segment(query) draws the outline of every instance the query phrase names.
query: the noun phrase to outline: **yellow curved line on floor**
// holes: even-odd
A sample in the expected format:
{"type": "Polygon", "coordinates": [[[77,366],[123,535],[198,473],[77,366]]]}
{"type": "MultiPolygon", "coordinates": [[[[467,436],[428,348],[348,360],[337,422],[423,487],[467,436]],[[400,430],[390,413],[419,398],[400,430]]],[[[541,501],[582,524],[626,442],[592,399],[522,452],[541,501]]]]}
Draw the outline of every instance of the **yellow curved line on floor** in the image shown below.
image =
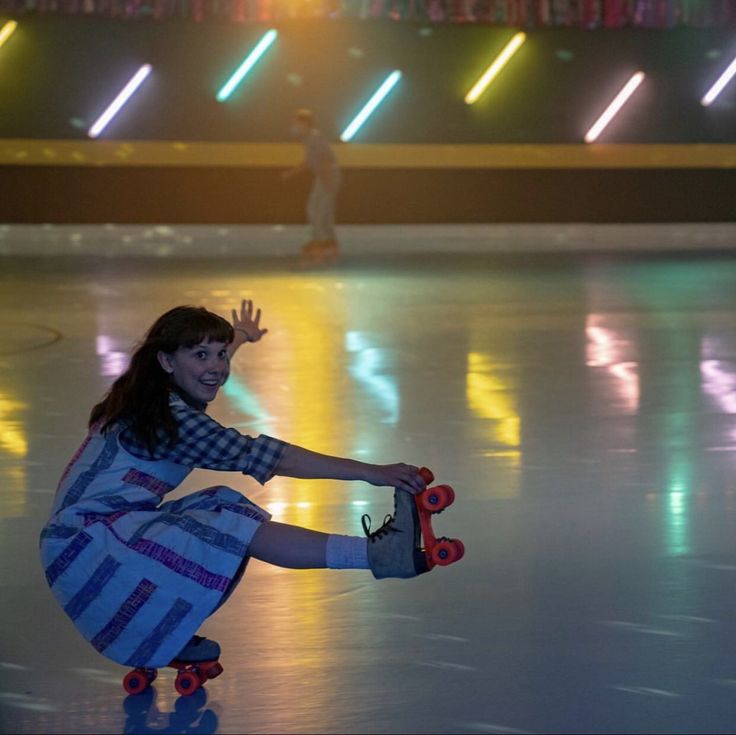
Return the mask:
{"type": "MultiPolygon", "coordinates": [[[[367,144],[335,144],[334,148],[343,168],[442,169],[589,169],[674,168],[736,168],[736,144],[601,144],[521,145],[367,144]]],[[[288,167],[300,161],[303,155],[301,145],[292,143],[237,143],[168,141],[1,139],[0,144],[0,165],[65,166],[225,167],[272,168],[288,167]]]]}

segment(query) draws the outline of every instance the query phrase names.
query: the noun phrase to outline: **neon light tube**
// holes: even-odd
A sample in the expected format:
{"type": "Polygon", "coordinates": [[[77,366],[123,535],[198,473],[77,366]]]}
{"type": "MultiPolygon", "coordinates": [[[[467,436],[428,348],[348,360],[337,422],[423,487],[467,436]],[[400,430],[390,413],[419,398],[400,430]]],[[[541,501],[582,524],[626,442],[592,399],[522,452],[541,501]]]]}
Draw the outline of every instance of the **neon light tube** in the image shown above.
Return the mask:
{"type": "Polygon", "coordinates": [[[0,48],[4,44],[17,28],[17,21],[11,20],[6,22],[0,30],[0,48]]]}
{"type": "Polygon", "coordinates": [[[475,103],[497,75],[526,40],[526,33],[520,32],[513,37],[498,56],[491,64],[470,90],[465,97],[465,102],[470,105],[475,103]]]}
{"type": "Polygon", "coordinates": [[[594,142],[643,81],[645,77],[644,72],[636,72],[616,96],[596,122],[590,129],[585,136],[585,142],[590,143],[594,142]]]}
{"type": "Polygon", "coordinates": [[[736,58],[731,63],[700,101],[703,106],[710,106],[722,91],[736,74],[736,58]]]}
{"type": "Polygon", "coordinates": [[[271,29],[265,34],[216,95],[216,99],[220,102],[227,100],[240,83],[255,65],[277,38],[278,34],[277,30],[271,29]]]}
{"type": "Polygon", "coordinates": [[[113,101],[88,131],[89,137],[96,138],[125,104],[152,71],[151,64],[144,64],[125,86],[113,101]]]}
{"type": "Polygon", "coordinates": [[[394,70],[385,80],[340,136],[340,140],[344,142],[349,142],[399,81],[402,75],[401,71],[394,70]]]}

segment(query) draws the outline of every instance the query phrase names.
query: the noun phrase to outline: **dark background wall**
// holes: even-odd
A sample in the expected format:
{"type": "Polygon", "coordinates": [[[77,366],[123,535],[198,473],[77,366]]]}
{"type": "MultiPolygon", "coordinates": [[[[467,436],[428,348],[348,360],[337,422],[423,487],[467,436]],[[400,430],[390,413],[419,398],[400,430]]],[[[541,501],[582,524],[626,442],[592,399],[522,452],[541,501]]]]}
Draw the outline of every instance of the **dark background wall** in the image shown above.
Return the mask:
{"type": "MultiPolygon", "coordinates": [[[[267,27],[169,21],[163,24],[60,17],[25,17],[9,43],[0,52],[0,146],[3,138],[86,139],[86,130],[141,63],[152,63],[155,72],[103,135],[126,140],[287,141],[290,115],[297,106],[315,108],[324,130],[333,141],[388,72],[400,68],[405,78],[357,138],[364,143],[577,143],[632,72],[642,68],[649,78],[601,140],[607,143],[736,143],[736,81],[710,109],[700,106],[699,99],[736,53],[733,31],[687,29],[602,31],[547,29],[530,32],[526,43],[477,105],[465,106],[462,96],[514,32],[485,26],[420,26],[404,23],[318,20],[278,24],[280,36],[275,46],[227,104],[217,103],[215,93],[267,27]]],[[[339,215],[342,222],[677,221],[728,221],[736,214],[736,169],[518,170],[414,170],[361,168],[347,170],[339,215]]],[[[301,222],[307,181],[281,185],[276,168],[72,167],[0,165],[0,222],[301,222]]]]}
{"type": "Polygon", "coordinates": [[[335,139],[377,86],[394,67],[403,71],[404,79],[360,135],[360,142],[401,143],[578,143],[614,94],[637,68],[647,72],[648,79],[601,141],[641,143],[736,142],[736,86],[708,109],[698,101],[736,53],[734,31],[688,29],[601,31],[547,29],[534,31],[482,99],[474,106],[465,105],[462,97],[513,34],[513,30],[478,25],[422,27],[407,23],[344,21],[299,21],[278,25],[279,39],[229,102],[217,103],[214,95],[268,27],[213,24],[134,22],[78,18],[26,17],[0,55],[0,138],[79,138],[141,64],[152,63],[155,72],[108,129],[104,136],[128,139],[177,139],[239,141],[282,141],[288,139],[288,119],[295,107],[308,106],[317,110],[324,132],[335,139]]]}

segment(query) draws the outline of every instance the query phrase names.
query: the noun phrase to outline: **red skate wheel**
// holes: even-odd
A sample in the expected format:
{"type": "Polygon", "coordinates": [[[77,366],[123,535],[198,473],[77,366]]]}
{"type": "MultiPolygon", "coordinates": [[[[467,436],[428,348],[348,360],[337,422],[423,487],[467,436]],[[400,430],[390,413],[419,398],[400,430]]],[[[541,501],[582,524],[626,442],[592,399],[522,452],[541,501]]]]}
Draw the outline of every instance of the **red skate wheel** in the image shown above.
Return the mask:
{"type": "Polygon", "coordinates": [[[422,493],[421,500],[422,507],[426,510],[432,513],[436,513],[444,509],[452,503],[454,499],[454,491],[448,485],[440,485],[435,487],[429,488],[422,493]]]}
{"type": "Polygon", "coordinates": [[[458,555],[459,550],[454,543],[448,540],[442,540],[437,543],[432,550],[431,554],[432,560],[437,566],[446,566],[451,564],[458,560],[459,556],[458,555]]]}
{"type": "Polygon", "coordinates": [[[152,680],[150,679],[148,674],[144,671],[136,669],[136,670],[131,671],[124,677],[123,686],[125,690],[128,694],[135,695],[140,694],[148,688],[152,680]]]}
{"type": "Polygon", "coordinates": [[[455,561],[458,561],[464,557],[465,552],[465,548],[463,542],[458,539],[452,540],[458,551],[458,555],[455,561]]]}
{"type": "Polygon", "coordinates": [[[183,696],[188,696],[194,693],[202,685],[199,677],[194,671],[180,671],[176,678],[175,688],[178,693],[183,696]]]}
{"type": "Polygon", "coordinates": [[[206,667],[201,669],[201,678],[208,679],[213,679],[217,677],[223,673],[223,667],[218,661],[206,667]]]}
{"type": "Polygon", "coordinates": [[[431,484],[434,480],[434,476],[432,472],[427,467],[422,467],[419,471],[420,475],[427,485],[431,484]]]}

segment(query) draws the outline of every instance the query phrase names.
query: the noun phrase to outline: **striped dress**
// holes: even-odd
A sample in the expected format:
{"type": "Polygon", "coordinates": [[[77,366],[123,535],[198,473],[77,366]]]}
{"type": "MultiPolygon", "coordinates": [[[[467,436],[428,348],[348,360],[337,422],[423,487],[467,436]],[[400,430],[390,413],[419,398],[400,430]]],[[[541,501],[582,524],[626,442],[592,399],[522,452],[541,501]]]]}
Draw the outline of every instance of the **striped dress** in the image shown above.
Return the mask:
{"type": "Polygon", "coordinates": [[[255,439],[225,428],[172,392],[169,403],[179,428],[179,442],[170,450],[163,441],[153,454],[137,445],[122,426],[105,433],[92,429],[69,463],[59,483],[50,518],[40,536],[41,559],[51,591],[80,632],[102,655],[128,666],[159,667],[169,663],[231,592],[246,566],[250,541],[261,523],[271,515],[234,490],[223,486],[211,487],[174,501],[162,502],[165,495],[175,489],[195,467],[244,472],[265,484],[273,475],[287,445],[263,434],[255,439]]]}

